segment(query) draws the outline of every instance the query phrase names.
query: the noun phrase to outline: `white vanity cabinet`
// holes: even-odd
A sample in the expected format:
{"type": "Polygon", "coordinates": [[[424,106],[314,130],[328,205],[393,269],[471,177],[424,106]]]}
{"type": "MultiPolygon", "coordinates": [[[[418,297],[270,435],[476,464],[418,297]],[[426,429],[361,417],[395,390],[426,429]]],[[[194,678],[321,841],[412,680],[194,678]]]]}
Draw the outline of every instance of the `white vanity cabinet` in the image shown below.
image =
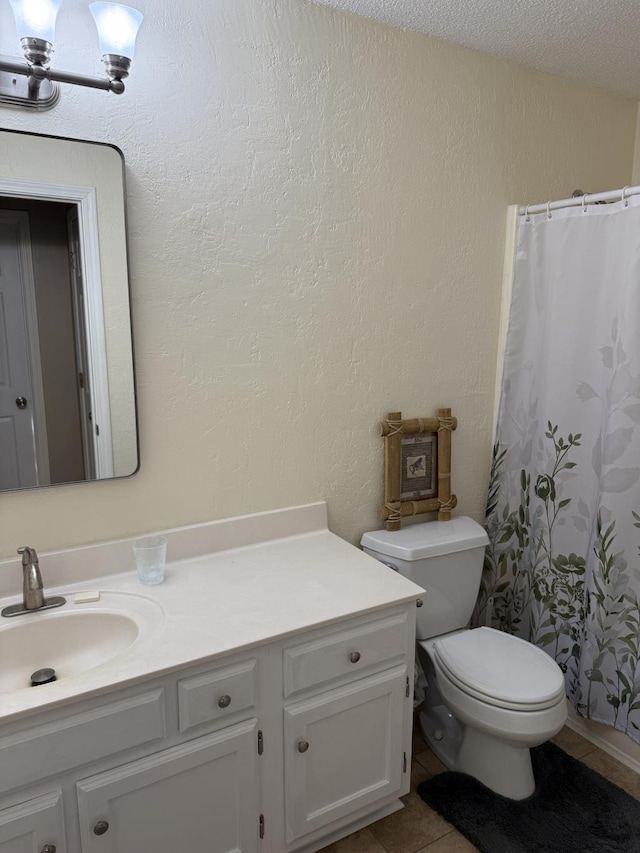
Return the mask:
{"type": "MultiPolygon", "coordinates": [[[[33,669],[51,665],[58,670],[58,682],[0,693],[0,853],[312,853],[402,807],[401,798],[410,788],[416,601],[425,591],[330,532],[324,502],[162,531],[168,537],[171,556],[164,584],[141,588],[136,574],[122,569],[131,563],[131,540],[95,544],[39,556],[43,575],[68,602],[60,611],[0,621],[0,653],[3,631],[63,617],[69,627],[82,612],[88,648],[80,663],[53,640],[58,634],[19,628],[39,660],[23,674],[26,684],[33,669]],[[139,626],[137,640],[110,659],[91,666],[91,613],[114,612],[139,626]]],[[[0,589],[9,605],[22,564],[14,558],[0,563],[0,589]]]]}
{"type": "Polygon", "coordinates": [[[264,671],[265,649],[257,649],[255,654],[236,656],[153,679],[140,685],[72,704],[35,717],[0,727],[0,853],[199,853],[257,853],[260,833],[258,707],[257,673],[264,671]]]}
{"type": "Polygon", "coordinates": [[[295,853],[310,853],[400,807],[399,797],[409,790],[415,603],[411,601],[332,623],[174,671],[0,726],[0,853],[295,853]]]}

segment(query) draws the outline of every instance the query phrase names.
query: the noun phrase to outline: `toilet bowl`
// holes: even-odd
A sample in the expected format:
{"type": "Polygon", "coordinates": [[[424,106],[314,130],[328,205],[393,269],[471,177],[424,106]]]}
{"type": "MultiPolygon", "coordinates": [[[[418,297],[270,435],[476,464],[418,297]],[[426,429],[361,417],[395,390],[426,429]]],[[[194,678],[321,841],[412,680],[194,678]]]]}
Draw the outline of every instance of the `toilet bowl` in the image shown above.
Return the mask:
{"type": "Polygon", "coordinates": [[[420,717],[423,734],[434,752],[449,768],[471,774],[492,790],[511,799],[522,800],[534,793],[535,785],[529,750],[556,735],[566,721],[567,709],[562,672],[551,658],[532,644],[490,628],[482,627],[431,640],[418,642],[418,655],[430,685],[420,717]]]}
{"type": "Polygon", "coordinates": [[[557,663],[542,650],[519,638],[488,627],[470,629],[468,625],[480,585],[484,552],[488,539],[483,529],[472,519],[461,517],[448,522],[430,522],[412,525],[399,531],[375,531],[363,534],[361,543],[365,551],[425,588],[425,594],[418,607],[416,624],[418,657],[428,682],[419,722],[426,741],[448,768],[471,774],[490,789],[510,799],[519,800],[529,796],[536,790],[529,749],[546,741],[561,729],[567,718],[564,677],[557,663]]]}

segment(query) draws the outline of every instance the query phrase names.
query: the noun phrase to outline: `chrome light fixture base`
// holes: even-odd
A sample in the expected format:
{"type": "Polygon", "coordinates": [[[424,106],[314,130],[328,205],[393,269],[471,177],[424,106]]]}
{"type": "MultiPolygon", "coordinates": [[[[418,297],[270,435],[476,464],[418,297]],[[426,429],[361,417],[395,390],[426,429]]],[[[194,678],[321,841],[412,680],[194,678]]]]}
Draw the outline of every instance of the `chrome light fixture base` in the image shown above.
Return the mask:
{"type": "Polygon", "coordinates": [[[48,68],[50,64],[53,51],[53,45],[49,42],[43,39],[30,37],[21,39],[21,43],[24,55],[29,65],[36,65],[48,68]]]}
{"type": "Polygon", "coordinates": [[[131,65],[131,60],[127,57],[114,54],[103,54],[102,59],[108,77],[113,81],[119,81],[128,77],[131,65]]]}
{"type": "Polygon", "coordinates": [[[30,109],[36,111],[45,111],[53,108],[58,102],[60,98],[60,86],[54,81],[47,79],[42,80],[39,87],[35,93],[29,81],[28,67],[14,57],[0,54],[0,98],[0,106],[7,106],[30,109]],[[3,70],[7,66],[14,65],[22,70],[3,70]]]}
{"type": "Polygon", "coordinates": [[[126,84],[120,79],[110,79],[106,77],[95,77],[48,68],[41,65],[22,62],[11,57],[0,56],[0,104],[44,110],[50,109],[56,104],[60,96],[58,82],[110,91],[116,94],[123,94],[126,84]]]}

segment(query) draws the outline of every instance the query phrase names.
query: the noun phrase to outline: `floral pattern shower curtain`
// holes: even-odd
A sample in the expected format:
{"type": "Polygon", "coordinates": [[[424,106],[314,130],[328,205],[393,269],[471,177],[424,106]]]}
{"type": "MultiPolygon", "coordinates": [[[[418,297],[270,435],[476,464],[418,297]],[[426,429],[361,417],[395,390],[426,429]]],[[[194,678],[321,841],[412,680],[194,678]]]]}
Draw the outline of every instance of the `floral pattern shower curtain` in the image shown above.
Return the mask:
{"type": "Polygon", "coordinates": [[[640,202],[639,196],[612,204],[570,209],[519,218],[513,292],[487,510],[487,528],[490,538],[478,608],[481,621],[491,612],[494,625],[538,644],[557,660],[565,674],[567,693],[580,715],[611,724],[640,742],[640,202]]]}

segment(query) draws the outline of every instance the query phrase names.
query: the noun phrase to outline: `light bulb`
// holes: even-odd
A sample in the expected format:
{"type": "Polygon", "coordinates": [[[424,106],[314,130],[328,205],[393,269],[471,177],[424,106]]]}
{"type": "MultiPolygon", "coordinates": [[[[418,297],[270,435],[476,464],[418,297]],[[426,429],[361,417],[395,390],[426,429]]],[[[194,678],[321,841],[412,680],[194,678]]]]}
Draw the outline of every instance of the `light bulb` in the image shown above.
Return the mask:
{"type": "Polygon", "coordinates": [[[133,8],[116,3],[106,2],[95,2],[90,4],[90,10],[97,27],[102,55],[115,55],[125,57],[131,60],[134,54],[136,36],[143,19],[143,15],[133,8]]]}
{"type": "Polygon", "coordinates": [[[62,0],[10,0],[15,18],[18,37],[22,39],[27,38],[38,38],[53,44],[55,39],[55,22],[62,0]]]}

